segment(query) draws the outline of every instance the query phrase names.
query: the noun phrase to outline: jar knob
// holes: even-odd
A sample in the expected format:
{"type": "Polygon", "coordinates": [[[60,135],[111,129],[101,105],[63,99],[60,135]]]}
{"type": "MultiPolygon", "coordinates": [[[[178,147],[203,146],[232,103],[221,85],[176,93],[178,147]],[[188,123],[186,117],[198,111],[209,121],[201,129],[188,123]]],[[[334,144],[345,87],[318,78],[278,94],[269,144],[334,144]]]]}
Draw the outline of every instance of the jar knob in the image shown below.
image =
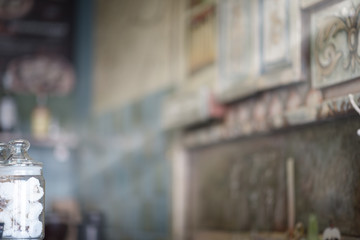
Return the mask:
{"type": "Polygon", "coordinates": [[[28,166],[33,166],[37,165],[38,166],[42,166],[42,163],[34,161],[29,155],[28,152],[30,145],[29,141],[22,139],[19,139],[11,141],[8,143],[8,147],[10,151],[9,155],[4,163],[5,166],[13,166],[17,165],[28,166]]]}
{"type": "Polygon", "coordinates": [[[30,145],[29,141],[22,139],[16,139],[18,140],[13,140],[8,143],[8,145],[10,149],[11,153],[13,153],[17,151],[18,150],[23,150],[28,151],[29,147],[30,149],[30,145]]]}

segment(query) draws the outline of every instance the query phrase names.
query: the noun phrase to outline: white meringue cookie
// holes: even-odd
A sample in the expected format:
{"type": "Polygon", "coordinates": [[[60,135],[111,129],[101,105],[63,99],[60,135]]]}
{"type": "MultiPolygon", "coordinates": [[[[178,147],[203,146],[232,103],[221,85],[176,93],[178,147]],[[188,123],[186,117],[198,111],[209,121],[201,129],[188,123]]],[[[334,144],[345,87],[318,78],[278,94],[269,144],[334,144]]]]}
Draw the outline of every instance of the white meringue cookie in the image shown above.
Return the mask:
{"type": "Polygon", "coordinates": [[[14,186],[14,184],[9,182],[2,182],[4,183],[0,183],[0,198],[2,198],[8,200],[13,198],[14,186]]]}
{"type": "Polygon", "coordinates": [[[29,233],[26,231],[14,231],[12,235],[14,238],[27,238],[29,237],[29,233]]]}
{"type": "Polygon", "coordinates": [[[3,222],[4,224],[4,230],[8,230],[8,229],[12,228],[12,221],[10,213],[7,211],[4,211],[0,212],[0,222],[3,222]]]}
{"type": "Polygon", "coordinates": [[[40,181],[36,178],[34,177],[32,177],[28,179],[27,182],[28,185],[38,185],[39,186],[40,185],[40,181]]]}
{"type": "Polygon", "coordinates": [[[39,237],[41,235],[42,231],[42,222],[41,222],[38,220],[34,220],[29,223],[29,228],[28,230],[30,237],[34,238],[35,237],[39,237]]]}
{"type": "Polygon", "coordinates": [[[27,197],[29,190],[27,189],[27,185],[25,181],[19,180],[14,181],[14,187],[12,200],[15,202],[22,202],[29,198],[27,197]]]}
{"type": "Polygon", "coordinates": [[[11,227],[10,229],[4,230],[3,235],[3,237],[8,237],[13,235],[13,230],[11,227]]]}
{"type": "Polygon", "coordinates": [[[43,210],[43,205],[38,201],[44,196],[44,189],[40,186],[40,182],[36,177],[32,177],[26,181],[22,180],[16,180],[11,183],[10,182],[0,183],[0,198],[5,200],[0,213],[0,222],[4,222],[4,229],[3,236],[18,238],[35,238],[40,236],[43,230],[43,223],[38,219],[43,210]]]}
{"type": "Polygon", "coordinates": [[[42,204],[38,202],[34,202],[29,204],[29,208],[28,215],[27,215],[29,220],[34,220],[38,219],[38,218],[41,213],[43,209],[43,205],[42,204]]]}
{"type": "Polygon", "coordinates": [[[24,224],[26,220],[29,210],[30,206],[28,202],[22,202],[15,200],[17,201],[13,201],[11,205],[9,207],[8,211],[12,213],[12,218],[19,224],[24,224]]]}
{"type": "Polygon", "coordinates": [[[37,201],[42,198],[43,194],[44,196],[44,191],[40,184],[39,180],[33,177],[31,177],[31,178],[27,180],[27,186],[29,190],[29,195],[28,197],[29,201],[33,202],[37,201]]]}

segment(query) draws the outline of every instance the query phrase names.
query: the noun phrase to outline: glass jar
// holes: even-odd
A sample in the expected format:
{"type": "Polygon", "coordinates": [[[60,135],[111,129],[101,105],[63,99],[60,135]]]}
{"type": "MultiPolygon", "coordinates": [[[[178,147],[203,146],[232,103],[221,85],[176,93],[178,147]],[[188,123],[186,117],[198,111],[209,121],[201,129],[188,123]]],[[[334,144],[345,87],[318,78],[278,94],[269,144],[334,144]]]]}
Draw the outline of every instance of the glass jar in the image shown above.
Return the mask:
{"type": "Polygon", "coordinates": [[[44,198],[45,182],[42,173],[42,164],[31,159],[27,152],[30,146],[29,142],[25,140],[15,140],[8,143],[10,155],[0,167],[0,222],[4,223],[3,239],[44,239],[44,198]]]}
{"type": "Polygon", "coordinates": [[[8,157],[9,153],[8,149],[8,145],[6,143],[0,142],[0,166],[5,163],[5,162],[8,157]]]}

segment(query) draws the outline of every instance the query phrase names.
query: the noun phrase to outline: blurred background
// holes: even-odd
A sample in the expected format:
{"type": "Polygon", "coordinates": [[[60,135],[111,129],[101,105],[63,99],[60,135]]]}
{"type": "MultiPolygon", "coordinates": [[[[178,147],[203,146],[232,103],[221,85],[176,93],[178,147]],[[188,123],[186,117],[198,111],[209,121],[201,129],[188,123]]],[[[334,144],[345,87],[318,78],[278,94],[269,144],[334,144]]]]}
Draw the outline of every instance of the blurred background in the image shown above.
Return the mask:
{"type": "Polygon", "coordinates": [[[0,142],[24,137],[32,144],[29,153],[34,159],[43,162],[46,182],[46,239],[138,239],[145,240],[176,239],[180,240],[257,239],[304,239],[302,227],[310,232],[309,216],[316,216],[320,233],[332,223],[339,228],[344,238],[353,239],[360,236],[360,188],[359,139],[356,132],[360,121],[347,94],[354,94],[354,104],[359,103],[360,95],[359,13],[360,1],[355,0],[55,0],[0,0],[0,142]]]}

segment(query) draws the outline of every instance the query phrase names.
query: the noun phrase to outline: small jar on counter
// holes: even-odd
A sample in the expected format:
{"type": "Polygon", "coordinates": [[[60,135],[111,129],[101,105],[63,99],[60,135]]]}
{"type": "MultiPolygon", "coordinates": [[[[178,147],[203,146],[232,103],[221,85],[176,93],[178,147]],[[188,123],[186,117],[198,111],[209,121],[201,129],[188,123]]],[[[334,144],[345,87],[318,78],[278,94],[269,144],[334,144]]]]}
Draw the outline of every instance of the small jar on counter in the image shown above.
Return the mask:
{"type": "Polygon", "coordinates": [[[0,222],[4,223],[3,239],[44,239],[44,198],[45,182],[42,173],[42,163],[32,160],[27,152],[30,146],[29,142],[25,140],[15,140],[8,143],[8,147],[10,151],[10,155],[0,166],[0,222]]]}

